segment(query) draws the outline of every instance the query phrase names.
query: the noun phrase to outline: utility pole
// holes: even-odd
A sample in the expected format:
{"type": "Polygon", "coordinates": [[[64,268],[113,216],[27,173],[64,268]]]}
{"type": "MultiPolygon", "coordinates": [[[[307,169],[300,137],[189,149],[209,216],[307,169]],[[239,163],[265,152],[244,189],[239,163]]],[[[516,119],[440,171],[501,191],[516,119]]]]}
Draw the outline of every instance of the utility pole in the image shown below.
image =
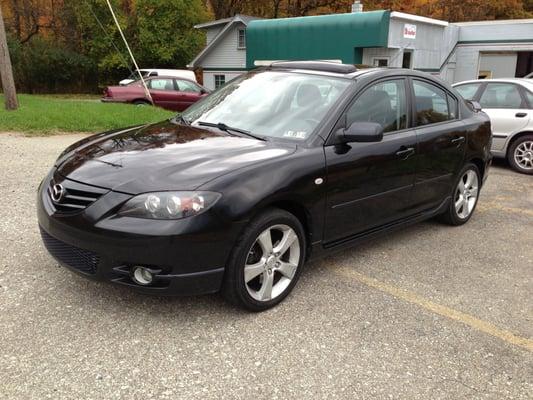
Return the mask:
{"type": "Polygon", "coordinates": [[[8,110],[14,110],[18,109],[18,103],[15,85],[13,75],[11,61],[7,41],[2,11],[0,5],[0,76],[5,99],[5,108],[8,110]]]}

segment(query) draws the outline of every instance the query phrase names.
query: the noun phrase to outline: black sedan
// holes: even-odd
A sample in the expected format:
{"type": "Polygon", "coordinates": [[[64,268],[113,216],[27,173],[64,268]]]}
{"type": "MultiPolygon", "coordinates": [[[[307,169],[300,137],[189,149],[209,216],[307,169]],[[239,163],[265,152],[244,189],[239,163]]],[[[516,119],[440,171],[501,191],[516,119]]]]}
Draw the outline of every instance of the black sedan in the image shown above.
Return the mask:
{"type": "Polygon", "coordinates": [[[409,70],[375,69],[358,71],[353,66],[318,62],[283,62],[245,74],[205,98],[172,120],[95,135],[72,145],[62,153],[38,191],[38,220],[45,246],[60,264],[89,278],[114,282],[146,293],[176,295],[204,294],[221,291],[230,302],[258,311],[272,307],[284,299],[295,286],[305,261],[413,223],[436,216],[451,225],[462,225],[471,218],[490,164],[491,127],[487,116],[448,85],[424,73],[409,70]]]}

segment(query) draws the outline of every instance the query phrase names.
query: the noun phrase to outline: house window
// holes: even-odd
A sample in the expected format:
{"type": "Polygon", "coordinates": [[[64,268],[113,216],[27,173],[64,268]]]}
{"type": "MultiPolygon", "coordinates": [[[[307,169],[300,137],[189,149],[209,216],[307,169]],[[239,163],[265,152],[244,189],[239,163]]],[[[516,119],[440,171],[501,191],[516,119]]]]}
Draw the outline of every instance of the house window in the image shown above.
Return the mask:
{"type": "Polygon", "coordinates": [[[215,89],[217,89],[224,85],[226,81],[225,80],[225,75],[214,75],[215,85],[215,89]]]}
{"type": "Polygon", "coordinates": [[[246,47],[246,42],[245,29],[239,29],[238,32],[238,49],[245,49],[246,47]]]}
{"type": "Polygon", "coordinates": [[[373,61],[373,66],[376,67],[388,67],[389,63],[389,59],[387,58],[374,58],[373,61]]]}

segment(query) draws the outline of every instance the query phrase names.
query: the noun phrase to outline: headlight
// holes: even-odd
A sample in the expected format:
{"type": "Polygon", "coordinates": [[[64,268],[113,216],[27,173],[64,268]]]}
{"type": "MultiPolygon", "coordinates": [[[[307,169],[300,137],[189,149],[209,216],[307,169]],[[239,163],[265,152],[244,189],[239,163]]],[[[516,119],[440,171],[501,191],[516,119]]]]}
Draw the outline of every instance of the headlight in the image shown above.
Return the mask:
{"type": "Polygon", "coordinates": [[[156,193],[148,193],[139,195],[133,198],[123,205],[118,214],[124,216],[153,219],[161,219],[165,220],[174,219],[180,219],[201,214],[213,206],[221,196],[219,193],[209,192],[158,192],[156,193]]]}

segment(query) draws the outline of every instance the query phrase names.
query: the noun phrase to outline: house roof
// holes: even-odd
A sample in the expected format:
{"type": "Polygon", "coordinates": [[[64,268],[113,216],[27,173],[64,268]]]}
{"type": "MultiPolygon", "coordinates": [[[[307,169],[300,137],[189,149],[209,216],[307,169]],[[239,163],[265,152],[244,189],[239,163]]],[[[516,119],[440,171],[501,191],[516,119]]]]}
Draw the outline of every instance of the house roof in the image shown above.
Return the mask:
{"type": "Polygon", "coordinates": [[[193,26],[197,29],[206,29],[217,26],[221,25],[225,25],[224,27],[210,43],[195,57],[187,67],[194,68],[203,57],[210,52],[231,28],[235,23],[241,23],[247,26],[251,21],[261,19],[263,18],[240,14],[236,14],[234,17],[212,21],[206,23],[200,24],[193,26]]]}
{"type": "Polygon", "coordinates": [[[384,10],[366,12],[334,14],[277,19],[269,19],[253,21],[248,25],[246,33],[247,49],[247,68],[253,68],[256,61],[269,60],[340,60],[347,64],[362,64],[362,48],[387,47],[391,12],[384,10]]]}
{"type": "Polygon", "coordinates": [[[204,29],[212,27],[219,25],[223,25],[227,24],[231,22],[239,21],[247,25],[250,21],[263,18],[258,17],[241,14],[237,14],[233,17],[222,19],[211,21],[205,23],[194,25],[194,28],[199,29],[204,29]]]}
{"type": "Polygon", "coordinates": [[[392,11],[390,17],[393,18],[402,19],[411,21],[424,23],[446,27],[450,24],[447,21],[439,20],[416,15],[392,11]]]}

